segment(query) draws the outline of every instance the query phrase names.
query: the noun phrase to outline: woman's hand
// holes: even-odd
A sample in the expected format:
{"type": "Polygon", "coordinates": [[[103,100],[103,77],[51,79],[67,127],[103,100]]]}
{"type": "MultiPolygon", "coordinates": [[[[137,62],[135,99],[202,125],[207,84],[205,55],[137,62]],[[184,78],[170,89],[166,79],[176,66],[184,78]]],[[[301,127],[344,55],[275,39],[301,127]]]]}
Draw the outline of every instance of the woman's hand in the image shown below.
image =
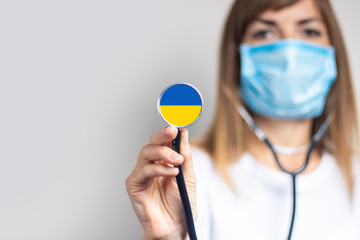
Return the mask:
{"type": "Polygon", "coordinates": [[[171,149],[171,143],[177,134],[177,128],[170,126],[158,132],[151,137],[149,144],[144,146],[140,152],[135,168],[126,181],[126,187],[136,214],[144,229],[143,239],[187,239],[187,230],[185,216],[175,177],[180,172],[175,166],[182,164],[183,173],[190,202],[195,220],[197,215],[195,194],[196,196],[196,184],[195,175],[193,169],[192,155],[188,139],[188,130],[182,129],[180,149],[181,156],[171,149]]]}

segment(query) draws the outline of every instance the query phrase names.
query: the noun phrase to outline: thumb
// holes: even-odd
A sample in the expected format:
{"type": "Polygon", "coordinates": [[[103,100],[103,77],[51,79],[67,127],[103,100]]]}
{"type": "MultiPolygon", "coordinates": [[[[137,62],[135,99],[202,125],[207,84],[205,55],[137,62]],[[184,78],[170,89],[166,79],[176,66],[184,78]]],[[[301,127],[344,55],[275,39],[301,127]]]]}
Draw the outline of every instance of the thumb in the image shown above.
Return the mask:
{"type": "Polygon", "coordinates": [[[185,129],[181,129],[181,133],[180,150],[180,154],[184,157],[184,161],[182,165],[182,170],[183,168],[184,175],[194,174],[193,168],[193,164],[192,153],[191,148],[189,142],[189,135],[188,130],[184,128],[185,129]]]}

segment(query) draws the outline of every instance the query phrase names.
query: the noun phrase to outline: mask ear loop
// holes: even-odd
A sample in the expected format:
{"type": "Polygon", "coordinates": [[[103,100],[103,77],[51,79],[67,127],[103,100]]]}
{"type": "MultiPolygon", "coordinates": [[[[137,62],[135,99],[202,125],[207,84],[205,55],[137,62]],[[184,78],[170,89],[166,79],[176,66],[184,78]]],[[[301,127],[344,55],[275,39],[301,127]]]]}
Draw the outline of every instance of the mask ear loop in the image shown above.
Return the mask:
{"type": "MultiPolygon", "coordinates": [[[[291,240],[295,220],[296,204],[296,176],[304,171],[308,165],[310,158],[310,156],[315,147],[318,142],[322,137],[328,128],[333,119],[333,114],[330,114],[322,124],[316,134],[312,137],[310,145],[306,156],[306,160],[302,168],[296,171],[290,171],[283,167],[278,158],[274,148],[270,141],[267,138],[264,132],[259,128],[254,120],[247,111],[242,105],[237,106],[233,105],[237,110],[241,116],[250,128],[259,139],[267,145],[273,154],[274,157],[277,164],[282,171],[289,174],[292,179],[293,206],[292,211],[292,215],[287,240],[291,240]]],[[[233,101],[233,96],[228,88],[222,87],[222,89],[229,99],[233,101]]]]}

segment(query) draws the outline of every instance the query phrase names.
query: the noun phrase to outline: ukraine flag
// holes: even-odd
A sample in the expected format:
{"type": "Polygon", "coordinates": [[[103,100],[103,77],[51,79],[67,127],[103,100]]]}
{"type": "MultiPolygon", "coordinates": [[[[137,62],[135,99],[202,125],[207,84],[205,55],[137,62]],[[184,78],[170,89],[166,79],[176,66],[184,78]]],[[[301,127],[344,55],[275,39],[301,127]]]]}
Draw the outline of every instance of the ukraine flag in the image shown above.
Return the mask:
{"type": "Polygon", "coordinates": [[[158,104],[158,110],[164,121],[171,125],[179,127],[186,127],[191,125],[197,121],[201,114],[202,110],[202,98],[198,90],[189,84],[182,83],[180,84],[175,84],[171,86],[164,90],[159,99],[158,104]]]}

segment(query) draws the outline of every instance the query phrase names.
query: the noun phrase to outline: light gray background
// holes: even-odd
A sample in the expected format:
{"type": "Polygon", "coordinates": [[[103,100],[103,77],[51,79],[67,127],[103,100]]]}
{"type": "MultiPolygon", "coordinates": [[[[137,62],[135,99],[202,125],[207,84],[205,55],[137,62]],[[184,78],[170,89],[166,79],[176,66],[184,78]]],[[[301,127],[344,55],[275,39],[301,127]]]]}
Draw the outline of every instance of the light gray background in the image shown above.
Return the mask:
{"type": "MultiPolygon", "coordinates": [[[[153,133],[165,126],[156,110],[157,97],[165,86],[174,82],[188,82],[197,86],[202,93],[205,101],[205,111],[198,124],[190,128],[191,135],[196,136],[204,132],[209,125],[214,111],[218,47],[222,25],[232,0],[196,0],[82,1],[78,0],[46,1],[19,1],[14,0],[0,2],[0,239],[48,240],[79,239],[89,240],[118,239],[140,239],[141,230],[127,196],[124,182],[134,165],[139,151],[153,133]]],[[[333,0],[334,5],[345,34],[356,84],[356,90],[359,95],[360,55],[359,0],[333,0]]]]}

